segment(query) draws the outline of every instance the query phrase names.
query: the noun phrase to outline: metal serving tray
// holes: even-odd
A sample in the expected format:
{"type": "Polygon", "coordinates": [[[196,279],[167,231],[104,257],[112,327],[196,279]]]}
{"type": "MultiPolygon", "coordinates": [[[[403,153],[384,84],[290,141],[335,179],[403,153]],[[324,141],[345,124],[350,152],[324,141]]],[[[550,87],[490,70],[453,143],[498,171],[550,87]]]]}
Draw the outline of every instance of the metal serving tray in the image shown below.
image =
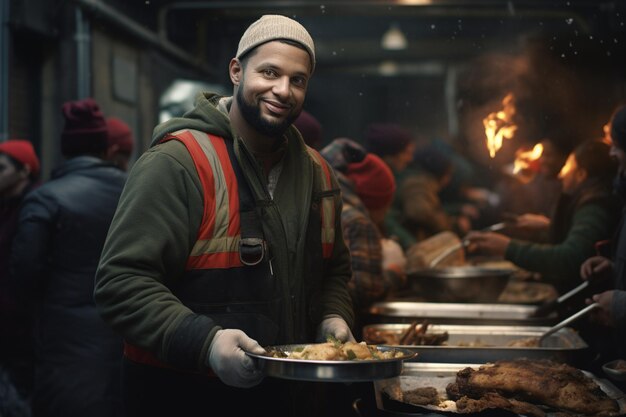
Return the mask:
{"type": "MultiPolygon", "coordinates": [[[[416,352],[407,349],[385,346],[376,346],[379,352],[394,351],[402,354],[402,356],[391,359],[357,360],[310,360],[274,357],[247,352],[245,353],[258,361],[260,367],[267,376],[285,379],[308,381],[343,382],[364,382],[387,378],[396,377],[401,374],[404,361],[412,359],[417,356],[416,352]]],[[[302,349],[308,345],[305,344],[286,345],[274,346],[270,349],[280,351],[288,355],[293,351],[302,349]]]]}
{"type": "MultiPolygon", "coordinates": [[[[452,363],[435,363],[407,362],[404,366],[402,373],[399,377],[377,381],[373,381],[376,400],[378,410],[393,411],[395,415],[422,415],[426,413],[440,412],[461,414],[457,412],[455,402],[447,399],[446,386],[455,381],[457,372],[469,366],[476,369],[481,366],[480,364],[452,363]],[[402,402],[398,394],[403,391],[429,386],[436,387],[439,396],[443,401],[438,405],[428,405],[420,406],[402,402]]],[[[589,372],[582,370],[584,374],[594,380],[607,395],[617,401],[619,406],[619,415],[626,413],[626,403],[625,394],[608,380],[600,378],[589,372]]],[[[489,414],[486,409],[483,413],[500,417],[517,415],[509,411],[501,410],[493,410],[495,414],[489,414]]],[[[547,417],[557,417],[552,413],[548,413],[547,417]]]]}
{"type": "MultiPolygon", "coordinates": [[[[530,326],[449,325],[429,324],[426,333],[431,334],[448,333],[448,340],[445,345],[437,346],[409,345],[397,345],[399,347],[417,352],[419,362],[450,363],[485,363],[497,360],[510,360],[523,357],[530,359],[547,359],[576,365],[588,351],[588,346],[582,338],[573,329],[566,327],[553,334],[546,339],[547,347],[509,347],[508,344],[521,339],[538,337],[551,327],[530,326]]],[[[370,343],[366,337],[368,331],[373,330],[387,331],[399,335],[403,334],[407,329],[407,324],[372,324],[364,327],[363,332],[366,342],[370,343]]]]}
{"type": "Polygon", "coordinates": [[[533,317],[533,314],[538,307],[533,305],[500,304],[464,303],[437,303],[402,301],[377,302],[371,307],[367,318],[369,323],[409,323],[418,319],[427,319],[431,322],[436,322],[442,324],[472,324],[495,325],[554,325],[558,320],[557,314],[553,313],[545,317],[533,317]]]}

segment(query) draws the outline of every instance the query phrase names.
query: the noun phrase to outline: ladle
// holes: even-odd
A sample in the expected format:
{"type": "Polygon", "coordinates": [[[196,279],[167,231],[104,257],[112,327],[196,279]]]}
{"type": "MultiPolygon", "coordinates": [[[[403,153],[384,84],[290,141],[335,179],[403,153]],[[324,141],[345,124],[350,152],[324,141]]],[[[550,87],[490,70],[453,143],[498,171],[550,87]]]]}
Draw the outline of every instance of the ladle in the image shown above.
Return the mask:
{"type": "Polygon", "coordinates": [[[541,335],[538,340],[538,347],[544,347],[544,343],[548,337],[563,328],[575,321],[579,319],[600,306],[600,303],[594,303],[589,305],[560,322],[553,326],[541,335]]]}
{"type": "MultiPolygon", "coordinates": [[[[444,259],[452,253],[459,249],[469,246],[470,242],[468,239],[463,239],[458,243],[454,245],[449,247],[443,251],[430,261],[429,266],[430,268],[434,268],[437,265],[444,259]]],[[[491,225],[480,230],[482,232],[492,232],[500,230],[506,227],[508,225],[503,222],[491,225]]]]}

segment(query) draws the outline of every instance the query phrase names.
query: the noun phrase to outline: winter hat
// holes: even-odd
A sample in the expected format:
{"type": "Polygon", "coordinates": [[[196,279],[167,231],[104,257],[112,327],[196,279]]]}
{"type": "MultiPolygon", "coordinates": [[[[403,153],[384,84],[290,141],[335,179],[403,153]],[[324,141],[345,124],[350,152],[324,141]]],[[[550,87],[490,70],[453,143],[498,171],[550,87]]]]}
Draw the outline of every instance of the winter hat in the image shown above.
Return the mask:
{"type": "Polygon", "coordinates": [[[30,166],[30,177],[34,179],[38,177],[40,168],[40,163],[38,158],[30,141],[18,139],[11,139],[4,142],[0,143],[0,153],[5,154],[24,165],[30,166]]]}
{"type": "Polygon", "coordinates": [[[442,178],[453,169],[452,160],[445,154],[432,146],[427,146],[416,151],[414,155],[414,162],[420,167],[431,174],[438,179],[442,178]]]}
{"type": "Polygon", "coordinates": [[[303,46],[307,51],[311,59],[311,73],[314,71],[316,61],[315,58],[314,43],[311,37],[307,31],[300,23],[285,16],[279,15],[264,15],[259,19],[251,24],[241,37],[236,55],[239,59],[248,52],[260,45],[273,40],[285,39],[297,42],[303,46]]]}
{"type": "Polygon", "coordinates": [[[347,168],[346,175],[354,184],[356,192],[363,203],[369,210],[373,210],[385,207],[392,202],[396,187],[395,180],[392,171],[382,159],[374,154],[368,153],[362,161],[350,163],[347,168]]]}
{"type": "Polygon", "coordinates": [[[615,144],[618,147],[623,150],[626,150],[626,105],[620,107],[615,111],[611,120],[611,139],[615,144]]]}
{"type": "Polygon", "coordinates": [[[369,151],[374,153],[382,157],[390,155],[395,155],[403,151],[408,146],[412,139],[411,135],[408,131],[397,125],[393,124],[385,124],[379,123],[368,126],[365,135],[365,139],[369,151]]]}
{"type": "Polygon", "coordinates": [[[318,120],[309,113],[303,110],[293,124],[300,132],[306,144],[316,149],[318,148],[321,143],[321,132],[322,128],[318,120]]]}
{"type": "Polygon", "coordinates": [[[114,117],[107,118],[108,136],[108,146],[117,145],[120,152],[131,154],[134,146],[134,142],[131,129],[125,122],[118,118],[114,117]]]}
{"type": "Polygon", "coordinates": [[[73,156],[83,154],[98,154],[107,150],[107,125],[104,116],[95,100],[91,98],[81,100],[75,101],[65,102],[62,107],[62,112],[65,119],[65,125],[61,137],[62,153],[66,156],[73,156]]]}

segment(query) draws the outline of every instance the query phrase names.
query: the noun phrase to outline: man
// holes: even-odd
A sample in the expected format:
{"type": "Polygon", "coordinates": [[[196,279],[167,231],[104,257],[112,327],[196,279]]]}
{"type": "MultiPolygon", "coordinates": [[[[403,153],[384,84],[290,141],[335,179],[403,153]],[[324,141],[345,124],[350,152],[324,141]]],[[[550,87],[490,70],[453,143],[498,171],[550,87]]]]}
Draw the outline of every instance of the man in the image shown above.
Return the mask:
{"type": "Polygon", "coordinates": [[[90,417],[115,417],[120,415],[121,402],[120,390],[122,341],[98,315],[93,298],[94,276],[107,232],[127,175],[112,164],[103,160],[107,151],[107,125],[99,106],[92,98],[62,104],[64,126],[61,137],[61,150],[66,160],[52,172],[51,179],[27,195],[23,202],[11,257],[13,276],[21,291],[27,294],[35,312],[34,347],[36,357],[33,404],[33,414],[39,416],[90,417]]]}
{"type": "Polygon", "coordinates": [[[26,194],[34,189],[39,183],[40,162],[30,141],[18,139],[13,139],[0,143],[0,336],[0,363],[4,368],[22,396],[29,397],[32,390],[32,345],[30,341],[30,321],[29,312],[16,290],[14,283],[10,278],[9,263],[11,249],[16,231],[20,206],[26,194]]]}
{"type": "Polygon", "coordinates": [[[267,14],[252,24],[241,37],[236,57],[229,62],[229,76],[234,85],[232,98],[208,93],[198,96],[195,110],[156,127],[151,148],[134,164],[107,239],[96,278],[95,298],[103,317],[125,338],[125,403],[127,416],[164,415],[205,415],[218,407],[229,415],[261,414],[310,415],[324,402],[313,396],[317,386],[272,378],[263,379],[263,374],[247,352],[262,354],[266,345],[323,341],[328,335],[344,341],[353,339],[350,327],[354,318],[347,286],[351,274],[349,254],[341,234],[341,195],[332,170],[317,152],[306,146],[292,124],[302,109],[309,79],[315,67],[314,43],[305,28],[290,18],[267,14]]]}

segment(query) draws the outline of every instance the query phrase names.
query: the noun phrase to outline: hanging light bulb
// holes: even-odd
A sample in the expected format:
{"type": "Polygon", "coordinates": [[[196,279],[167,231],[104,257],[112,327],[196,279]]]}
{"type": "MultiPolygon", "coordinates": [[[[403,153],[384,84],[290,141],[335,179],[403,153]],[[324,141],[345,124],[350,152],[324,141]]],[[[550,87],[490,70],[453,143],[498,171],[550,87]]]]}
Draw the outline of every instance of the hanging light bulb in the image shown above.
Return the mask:
{"type": "Polygon", "coordinates": [[[383,49],[390,50],[399,50],[406,49],[408,44],[407,40],[397,24],[393,23],[390,27],[384,34],[381,41],[381,45],[383,49]]]}

